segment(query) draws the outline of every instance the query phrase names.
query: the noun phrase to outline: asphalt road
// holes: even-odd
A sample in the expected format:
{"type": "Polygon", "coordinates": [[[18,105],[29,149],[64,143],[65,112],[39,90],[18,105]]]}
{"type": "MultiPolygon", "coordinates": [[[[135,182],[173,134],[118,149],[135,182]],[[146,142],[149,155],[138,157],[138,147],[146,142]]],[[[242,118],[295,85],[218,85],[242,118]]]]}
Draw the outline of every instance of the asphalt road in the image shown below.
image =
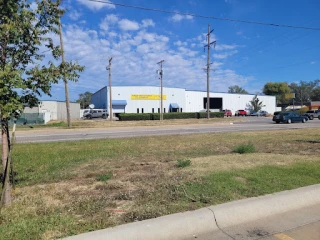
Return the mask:
{"type": "Polygon", "coordinates": [[[118,128],[96,129],[59,130],[55,131],[46,130],[40,131],[25,131],[17,132],[16,136],[17,142],[23,143],[24,142],[47,142],[70,141],[111,138],[121,138],[145,136],[176,135],[210,133],[237,132],[256,131],[294,129],[313,128],[320,127],[320,120],[316,119],[305,123],[279,124],[275,124],[270,118],[260,117],[247,117],[245,122],[238,122],[214,125],[204,124],[206,125],[179,125],[163,126],[159,127],[155,126],[151,127],[126,127],[118,128]]]}
{"type": "Polygon", "coordinates": [[[311,223],[306,225],[291,229],[287,231],[276,234],[275,235],[264,238],[264,240],[311,240],[320,239],[320,221],[316,221],[318,222],[311,223]]]}

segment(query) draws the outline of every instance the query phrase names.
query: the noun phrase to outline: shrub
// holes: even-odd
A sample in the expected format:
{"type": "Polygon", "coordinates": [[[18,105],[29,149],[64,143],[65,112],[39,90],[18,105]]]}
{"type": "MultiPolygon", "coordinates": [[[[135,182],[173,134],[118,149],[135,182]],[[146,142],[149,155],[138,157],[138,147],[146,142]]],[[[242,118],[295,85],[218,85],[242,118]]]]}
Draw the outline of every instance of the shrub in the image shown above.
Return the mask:
{"type": "MultiPolygon", "coordinates": [[[[210,118],[222,118],[224,117],[224,113],[222,112],[210,112],[210,118]]],[[[203,118],[207,118],[207,112],[199,112],[198,111],[197,116],[198,119],[203,118]]]]}
{"type": "Polygon", "coordinates": [[[178,161],[177,159],[177,163],[176,166],[178,168],[183,168],[187,167],[191,165],[191,161],[192,160],[188,159],[183,160],[185,159],[179,159],[178,161]]]}
{"type": "Polygon", "coordinates": [[[304,107],[300,109],[297,111],[298,114],[303,115],[310,109],[308,107],[304,107]]]}
{"type": "MultiPolygon", "coordinates": [[[[163,113],[163,119],[182,119],[197,118],[197,117],[196,113],[184,112],[172,112],[168,113],[163,113]]],[[[160,113],[153,113],[151,119],[154,120],[160,120],[160,113]]]]}
{"type": "Polygon", "coordinates": [[[255,148],[253,144],[250,142],[247,144],[242,144],[236,147],[233,152],[241,154],[252,153],[256,152],[255,151],[255,148]]]}
{"type": "Polygon", "coordinates": [[[122,113],[124,114],[119,114],[119,120],[122,121],[132,121],[147,120],[151,120],[151,114],[147,113],[122,113]]]}
{"type": "Polygon", "coordinates": [[[107,172],[109,173],[99,175],[95,178],[97,179],[95,180],[105,182],[112,178],[113,176],[112,172],[107,172]]]}

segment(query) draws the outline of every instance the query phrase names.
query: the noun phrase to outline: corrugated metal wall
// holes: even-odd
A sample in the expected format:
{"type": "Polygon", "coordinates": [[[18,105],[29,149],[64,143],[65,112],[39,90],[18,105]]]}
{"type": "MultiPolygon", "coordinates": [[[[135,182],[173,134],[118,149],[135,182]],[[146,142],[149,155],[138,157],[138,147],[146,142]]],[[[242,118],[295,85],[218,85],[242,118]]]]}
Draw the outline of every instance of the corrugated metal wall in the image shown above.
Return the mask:
{"type": "MultiPolygon", "coordinates": [[[[50,119],[53,120],[66,120],[67,118],[66,107],[66,103],[64,102],[50,101],[40,101],[39,103],[39,107],[30,108],[26,107],[24,110],[24,113],[50,113],[50,119]]],[[[71,119],[79,119],[80,117],[80,103],[70,103],[70,111],[71,119]]]]}
{"type": "Polygon", "coordinates": [[[106,109],[108,105],[108,94],[107,87],[105,87],[101,89],[93,94],[91,98],[91,102],[93,103],[95,107],[94,108],[102,109],[106,109]]]}
{"type": "MultiPolygon", "coordinates": [[[[127,105],[124,112],[131,113],[137,113],[137,109],[139,109],[139,113],[143,112],[146,113],[152,113],[152,108],[156,113],[160,107],[160,100],[133,100],[131,95],[156,95],[160,96],[160,87],[144,86],[116,86],[112,88],[112,96],[113,100],[127,100],[127,105]]],[[[185,111],[185,90],[178,88],[167,88],[163,87],[163,94],[166,98],[166,100],[163,100],[163,107],[165,110],[165,112],[168,112],[171,103],[178,103],[180,110],[185,111]]],[[[109,110],[109,104],[108,107],[109,110]]]]}
{"type": "MultiPolygon", "coordinates": [[[[230,109],[233,114],[240,109],[247,109],[249,103],[255,95],[222,93],[210,93],[210,97],[215,98],[223,98],[223,104],[222,109],[230,109]]],[[[186,91],[186,104],[188,112],[196,112],[204,109],[203,106],[203,98],[207,98],[207,93],[198,91],[186,91]]],[[[276,109],[276,100],[274,96],[258,96],[259,100],[263,102],[264,107],[261,109],[273,114],[276,109]]]]}
{"type": "MultiPolygon", "coordinates": [[[[57,119],[55,120],[66,120],[67,118],[66,103],[64,102],[57,102],[57,119]]],[[[80,107],[80,103],[70,103],[70,115],[71,119],[79,119],[80,107]]]]}
{"type": "MultiPolygon", "coordinates": [[[[113,100],[127,100],[127,105],[124,112],[129,113],[137,113],[139,108],[139,113],[148,113],[157,112],[160,107],[160,100],[134,100],[131,95],[156,95],[160,96],[160,87],[146,86],[114,86],[112,89],[112,96],[113,100]]],[[[203,98],[206,98],[207,93],[203,91],[189,91],[179,88],[169,88],[163,87],[163,93],[166,97],[166,100],[163,100],[163,105],[165,112],[169,112],[169,107],[171,103],[177,103],[183,112],[197,112],[204,109],[203,104],[203,98]]],[[[230,109],[234,115],[236,110],[248,108],[248,104],[255,95],[220,93],[210,93],[210,97],[215,98],[222,98],[222,109],[230,109]]],[[[109,88],[105,87],[93,94],[92,98],[92,102],[95,106],[95,108],[107,108],[109,111],[109,105],[108,96],[109,88]]],[[[276,101],[274,96],[258,96],[259,100],[266,106],[261,109],[273,113],[276,109],[276,101]]]]}

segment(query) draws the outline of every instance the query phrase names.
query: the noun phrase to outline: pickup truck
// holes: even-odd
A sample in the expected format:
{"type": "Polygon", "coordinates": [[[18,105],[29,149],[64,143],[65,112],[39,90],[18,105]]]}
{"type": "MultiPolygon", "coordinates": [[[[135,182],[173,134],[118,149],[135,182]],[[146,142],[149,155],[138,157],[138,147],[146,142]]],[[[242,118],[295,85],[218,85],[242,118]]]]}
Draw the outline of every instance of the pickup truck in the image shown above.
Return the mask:
{"type": "Polygon", "coordinates": [[[238,110],[235,112],[235,116],[247,116],[247,111],[245,110],[238,110]]]}
{"type": "Polygon", "coordinates": [[[315,119],[313,118],[318,118],[320,115],[320,110],[310,110],[306,112],[305,115],[306,116],[311,120],[315,119]]]}

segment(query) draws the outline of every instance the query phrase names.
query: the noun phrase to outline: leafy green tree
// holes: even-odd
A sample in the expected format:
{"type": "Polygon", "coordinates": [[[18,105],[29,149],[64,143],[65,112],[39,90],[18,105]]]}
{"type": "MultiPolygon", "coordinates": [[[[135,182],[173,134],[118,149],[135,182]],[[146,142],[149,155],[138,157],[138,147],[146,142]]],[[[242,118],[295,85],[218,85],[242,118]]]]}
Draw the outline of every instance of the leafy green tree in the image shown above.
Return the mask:
{"type": "Polygon", "coordinates": [[[259,100],[258,96],[256,95],[255,95],[252,100],[251,99],[249,106],[250,104],[250,108],[251,108],[256,112],[262,109],[262,107],[266,106],[262,104],[264,103],[263,102],[259,100]]]}
{"type": "Polygon", "coordinates": [[[244,94],[248,94],[248,92],[244,89],[238,86],[239,85],[233,85],[235,86],[230,86],[228,92],[229,93],[237,93],[244,94]]]}
{"type": "Polygon", "coordinates": [[[79,99],[75,101],[79,103],[80,103],[80,107],[84,109],[88,107],[91,103],[91,101],[92,93],[87,91],[85,93],[79,94],[79,99]]]}
{"type": "Polygon", "coordinates": [[[57,63],[61,55],[61,49],[59,45],[55,45],[50,35],[59,34],[59,19],[63,15],[64,11],[59,8],[61,0],[54,1],[48,0],[36,0],[36,8],[31,8],[30,4],[28,0],[0,0],[0,102],[0,112],[2,133],[2,154],[3,180],[3,188],[2,203],[5,205],[10,204],[11,198],[8,168],[10,164],[8,155],[10,147],[10,138],[8,132],[8,121],[12,118],[16,117],[23,109],[25,105],[32,107],[38,103],[38,97],[45,93],[50,96],[51,85],[57,83],[62,78],[73,81],[77,81],[79,76],[79,72],[85,69],[76,63],[71,62],[57,63]],[[52,56],[53,60],[46,63],[43,62],[45,56],[42,52],[50,52],[52,56]]]}
{"type": "Polygon", "coordinates": [[[295,102],[301,105],[301,106],[305,104],[310,102],[312,99],[314,89],[317,87],[320,82],[320,80],[316,80],[312,81],[308,81],[310,82],[305,81],[301,81],[297,84],[298,83],[291,83],[289,86],[291,90],[291,91],[295,93],[295,102]]]}
{"type": "Polygon", "coordinates": [[[311,97],[311,101],[320,101],[320,86],[319,86],[317,87],[316,87],[312,90],[311,97]]]}
{"type": "Polygon", "coordinates": [[[285,98],[285,94],[291,93],[291,89],[290,88],[286,82],[269,82],[264,85],[263,92],[265,95],[269,95],[276,96],[276,100],[277,104],[284,104],[289,102],[291,100],[289,100],[285,98]]]}

